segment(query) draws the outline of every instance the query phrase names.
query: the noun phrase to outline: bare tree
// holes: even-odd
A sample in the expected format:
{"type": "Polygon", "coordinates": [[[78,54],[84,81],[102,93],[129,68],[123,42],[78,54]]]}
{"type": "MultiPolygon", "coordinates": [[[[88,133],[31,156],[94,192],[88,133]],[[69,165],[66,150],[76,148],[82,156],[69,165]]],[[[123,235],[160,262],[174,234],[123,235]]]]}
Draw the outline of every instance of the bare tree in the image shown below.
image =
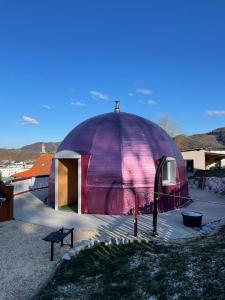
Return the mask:
{"type": "Polygon", "coordinates": [[[179,125],[171,116],[167,115],[163,115],[161,116],[160,116],[157,122],[157,124],[167,132],[171,137],[175,137],[176,135],[180,134],[180,127],[179,125]]]}

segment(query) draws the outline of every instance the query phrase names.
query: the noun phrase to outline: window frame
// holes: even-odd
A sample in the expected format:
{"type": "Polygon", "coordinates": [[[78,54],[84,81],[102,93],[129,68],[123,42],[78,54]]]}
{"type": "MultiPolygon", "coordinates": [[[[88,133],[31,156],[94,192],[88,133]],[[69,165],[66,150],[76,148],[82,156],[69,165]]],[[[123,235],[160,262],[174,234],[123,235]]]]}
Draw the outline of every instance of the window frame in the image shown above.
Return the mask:
{"type": "Polygon", "coordinates": [[[167,157],[165,163],[163,164],[162,173],[162,186],[171,186],[176,185],[176,176],[177,170],[176,159],[172,157],[167,157]]]}

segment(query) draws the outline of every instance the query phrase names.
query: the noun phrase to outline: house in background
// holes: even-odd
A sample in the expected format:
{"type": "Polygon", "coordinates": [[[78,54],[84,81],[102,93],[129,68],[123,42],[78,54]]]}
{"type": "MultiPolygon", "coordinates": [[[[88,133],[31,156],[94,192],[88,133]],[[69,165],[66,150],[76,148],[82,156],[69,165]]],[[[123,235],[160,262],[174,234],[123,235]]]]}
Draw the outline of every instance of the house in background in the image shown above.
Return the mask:
{"type": "Polygon", "coordinates": [[[200,148],[196,148],[181,150],[182,155],[184,160],[185,160],[186,167],[188,172],[192,172],[195,170],[208,170],[216,168],[225,168],[225,146],[224,148],[208,147],[204,147],[200,148]]]}
{"type": "Polygon", "coordinates": [[[23,171],[29,170],[32,166],[31,164],[27,164],[27,163],[22,161],[20,162],[16,162],[1,166],[0,167],[0,172],[2,177],[5,178],[11,177],[13,173],[14,174],[19,173],[23,171]]]}
{"type": "Polygon", "coordinates": [[[39,157],[35,162],[32,168],[28,170],[18,173],[12,175],[13,179],[11,183],[14,187],[14,194],[17,194],[29,191],[43,188],[47,188],[49,184],[49,176],[51,168],[52,160],[54,156],[54,154],[50,153],[41,153],[39,157]]]}

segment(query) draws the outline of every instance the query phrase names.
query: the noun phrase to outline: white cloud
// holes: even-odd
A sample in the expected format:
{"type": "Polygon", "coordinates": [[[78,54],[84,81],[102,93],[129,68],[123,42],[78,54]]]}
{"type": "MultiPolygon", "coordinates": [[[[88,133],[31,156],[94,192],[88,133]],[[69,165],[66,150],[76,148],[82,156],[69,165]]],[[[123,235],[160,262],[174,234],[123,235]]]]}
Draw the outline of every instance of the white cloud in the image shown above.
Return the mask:
{"type": "Polygon", "coordinates": [[[42,107],[46,109],[50,110],[52,107],[48,105],[43,105],[42,107]]]}
{"type": "Polygon", "coordinates": [[[25,125],[36,125],[40,124],[37,120],[31,117],[27,116],[22,116],[22,120],[23,120],[22,124],[25,125]]]}
{"type": "Polygon", "coordinates": [[[90,91],[90,93],[93,99],[107,100],[109,98],[108,95],[102,93],[98,91],[90,91]]]}
{"type": "Polygon", "coordinates": [[[73,100],[70,104],[74,106],[86,106],[86,104],[82,102],[78,101],[74,102],[73,100]]]}
{"type": "Polygon", "coordinates": [[[134,93],[130,92],[129,91],[128,96],[133,97],[134,95],[134,93]]]}
{"type": "Polygon", "coordinates": [[[216,116],[217,117],[221,117],[225,116],[225,110],[210,110],[206,112],[206,115],[211,117],[216,116]]]}
{"type": "Polygon", "coordinates": [[[153,93],[153,91],[149,89],[143,88],[137,88],[136,91],[136,93],[145,95],[149,95],[153,93]]]}
{"type": "Polygon", "coordinates": [[[156,102],[158,101],[151,99],[146,102],[150,105],[156,105],[158,103],[156,102]]]}

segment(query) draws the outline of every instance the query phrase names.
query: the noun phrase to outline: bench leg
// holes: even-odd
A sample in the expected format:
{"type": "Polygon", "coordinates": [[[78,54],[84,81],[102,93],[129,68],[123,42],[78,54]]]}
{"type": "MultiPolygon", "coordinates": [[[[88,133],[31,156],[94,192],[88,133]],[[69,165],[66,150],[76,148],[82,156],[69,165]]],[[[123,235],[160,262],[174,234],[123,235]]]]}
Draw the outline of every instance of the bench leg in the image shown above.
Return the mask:
{"type": "MultiPolygon", "coordinates": [[[[63,238],[61,241],[61,247],[63,247],[63,238]]],[[[63,226],[60,230],[63,234],[63,226]]]]}
{"type": "Polygon", "coordinates": [[[73,230],[71,230],[71,248],[73,248],[73,230]]]}
{"type": "Polygon", "coordinates": [[[51,241],[51,261],[53,261],[54,255],[54,242],[51,241]]]}

